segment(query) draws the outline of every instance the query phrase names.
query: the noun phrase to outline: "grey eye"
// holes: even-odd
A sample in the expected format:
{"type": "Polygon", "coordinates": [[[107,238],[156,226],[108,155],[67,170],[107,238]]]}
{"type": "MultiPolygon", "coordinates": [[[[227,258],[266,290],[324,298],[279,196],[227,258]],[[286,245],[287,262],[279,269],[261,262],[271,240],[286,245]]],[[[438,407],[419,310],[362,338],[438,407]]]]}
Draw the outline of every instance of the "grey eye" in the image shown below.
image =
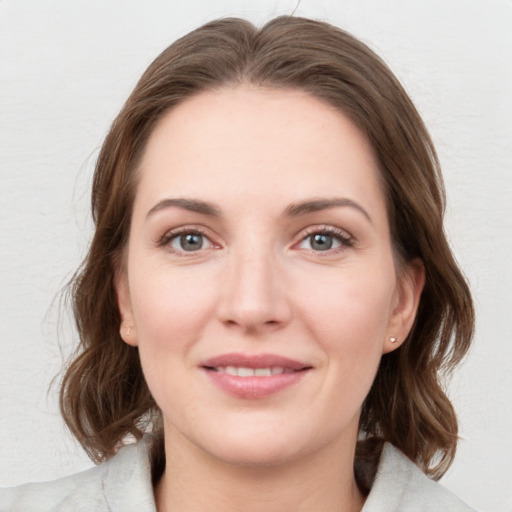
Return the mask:
{"type": "Polygon", "coordinates": [[[328,250],[332,248],[334,243],[334,238],[332,235],[320,233],[315,233],[317,234],[310,235],[309,239],[310,241],[310,246],[312,250],[319,251],[324,251],[328,250]]]}
{"type": "Polygon", "coordinates": [[[320,232],[312,233],[304,238],[299,245],[299,248],[320,252],[323,252],[342,247],[344,245],[349,245],[349,241],[345,239],[342,235],[326,232],[320,232]]]}
{"type": "Polygon", "coordinates": [[[171,245],[175,250],[182,251],[191,252],[200,250],[204,248],[205,242],[205,238],[202,234],[198,233],[185,233],[177,236],[172,240],[171,245]]]}

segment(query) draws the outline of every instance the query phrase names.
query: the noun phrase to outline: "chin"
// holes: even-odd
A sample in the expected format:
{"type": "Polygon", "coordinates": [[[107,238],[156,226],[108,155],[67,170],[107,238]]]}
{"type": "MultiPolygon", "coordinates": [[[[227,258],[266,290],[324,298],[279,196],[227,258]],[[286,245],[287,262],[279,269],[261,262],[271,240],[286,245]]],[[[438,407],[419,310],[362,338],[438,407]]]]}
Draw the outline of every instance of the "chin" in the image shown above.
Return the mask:
{"type": "Polygon", "coordinates": [[[289,463],[308,456],[317,451],[330,442],[331,432],[320,432],[312,433],[310,429],[293,428],[285,422],[270,422],[264,427],[261,422],[241,423],[230,427],[224,424],[217,430],[206,432],[196,438],[196,446],[217,460],[233,465],[244,467],[274,467],[289,463]]]}
{"type": "Polygon", "coordinates": [[[218,460],[228,464],[240,467],[255,468],[263,468],[276,467],[293,461],[299,458],[301,454],[296,450],[291,450],[289,446],[280,445],[265,443],[250,443],[248,442],[244,443],[238,442],[226,444],[222,446],[216,446],[215,449],[210,451],[210,455],[218,460]]]}

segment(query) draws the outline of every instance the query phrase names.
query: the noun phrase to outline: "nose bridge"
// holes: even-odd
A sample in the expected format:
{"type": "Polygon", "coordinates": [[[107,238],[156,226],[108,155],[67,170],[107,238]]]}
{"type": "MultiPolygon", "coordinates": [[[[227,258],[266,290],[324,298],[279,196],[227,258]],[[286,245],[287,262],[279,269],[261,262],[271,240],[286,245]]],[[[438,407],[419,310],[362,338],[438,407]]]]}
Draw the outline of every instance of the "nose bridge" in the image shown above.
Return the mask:
{"type": "Polygon", "coordinates": [[[289,307],[276,254],[267,238],[264,243],[254,239],[232,249],[229,259],[222,308],[222,319],[231,324],[236,324],[245,329],[253,330],[267,326],[275,326],[286,322],[289,317],[289,307]]]}

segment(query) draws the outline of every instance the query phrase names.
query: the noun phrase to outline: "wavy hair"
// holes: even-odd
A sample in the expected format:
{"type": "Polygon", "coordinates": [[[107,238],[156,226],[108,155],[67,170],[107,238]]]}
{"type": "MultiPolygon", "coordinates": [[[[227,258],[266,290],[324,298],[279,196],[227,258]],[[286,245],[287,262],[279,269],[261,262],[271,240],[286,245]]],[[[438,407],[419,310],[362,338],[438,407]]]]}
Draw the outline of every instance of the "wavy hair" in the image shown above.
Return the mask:
{"type": "Polygon", "coordinates": [[[445,200],[441,171],[433,143],[415,107],[392,72],[372,50],[348,33],[324,22],[295,17],[278,17],[259,29],[245,20],[228,18],[211,22],[182,37],[161,53],[144,73],[112,125],[97,160],[92,191],[92,209],[95,231],[88,254],[69,286],[80,341],[77,353],[64,375],[59,401],[66,424],[95,462],[110,458],[129,437],[140,438],[145,432],[153,431],[162,443],[162,416],[144,380],[137,349],[124,343],[119,335],[120,319],[113,276],[123,263],[137,181],[137,170],[143,150],[158,120],[177,104],[203,91],[244,83],[263,87],[300,89],[329,104],[348,116],[368,138],[378,158],[386,197],[393,246],[398,267],[418,257],[424,263],[426,280],[414,326],[405,342],[396,350],[383,356],[373,385],[363,405],[360,425],[365,437],[356,448],[356,476],[362,489],[369,487],[384,440],[396,446],[433,478],[439,478],[452,462],[458,438],[456,414],[443,389],[443,379],[466,354],[473,334],[474,314],[469,288],[451,253],[443,228],[445,200]]]}

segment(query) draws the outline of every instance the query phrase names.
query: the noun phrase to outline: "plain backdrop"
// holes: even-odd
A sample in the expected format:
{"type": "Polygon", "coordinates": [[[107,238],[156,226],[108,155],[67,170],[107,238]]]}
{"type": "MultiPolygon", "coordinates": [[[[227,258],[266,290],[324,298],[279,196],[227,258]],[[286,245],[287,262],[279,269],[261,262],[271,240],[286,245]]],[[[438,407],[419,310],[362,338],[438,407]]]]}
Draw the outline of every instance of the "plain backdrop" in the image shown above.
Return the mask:
{"type": "MultiPolygon", "coordinates": [[[[56,405],[57,386],[49,387],[76,341],[69,318],[59,307],[59,291],[83,258],[92,229],[88,208],[90,182],[97,152],[108,127],[141,73],[157,54],[179,36],[210,19],[223,16],[242,16],[261,24],[277,14],[292,14],[298,1],[259,0],[147,0],[0,0],[0,486],[55,478],[89,467],[91,463],[65,430],[56,405]]],[[[474,349],[448,388],[459,413],[462,438],[455,463],[442,482],[470,504],[482,511],[508,512],[512,510],[512,44],[512,2],[508,0],[303,0],[295,13],[332,22],[361,38],[385,59],[404,84],[424,118],[436,144],[444,171],[448,197],[447,230],[457,257],[473,288],[478,318],[474,349]]]]}

